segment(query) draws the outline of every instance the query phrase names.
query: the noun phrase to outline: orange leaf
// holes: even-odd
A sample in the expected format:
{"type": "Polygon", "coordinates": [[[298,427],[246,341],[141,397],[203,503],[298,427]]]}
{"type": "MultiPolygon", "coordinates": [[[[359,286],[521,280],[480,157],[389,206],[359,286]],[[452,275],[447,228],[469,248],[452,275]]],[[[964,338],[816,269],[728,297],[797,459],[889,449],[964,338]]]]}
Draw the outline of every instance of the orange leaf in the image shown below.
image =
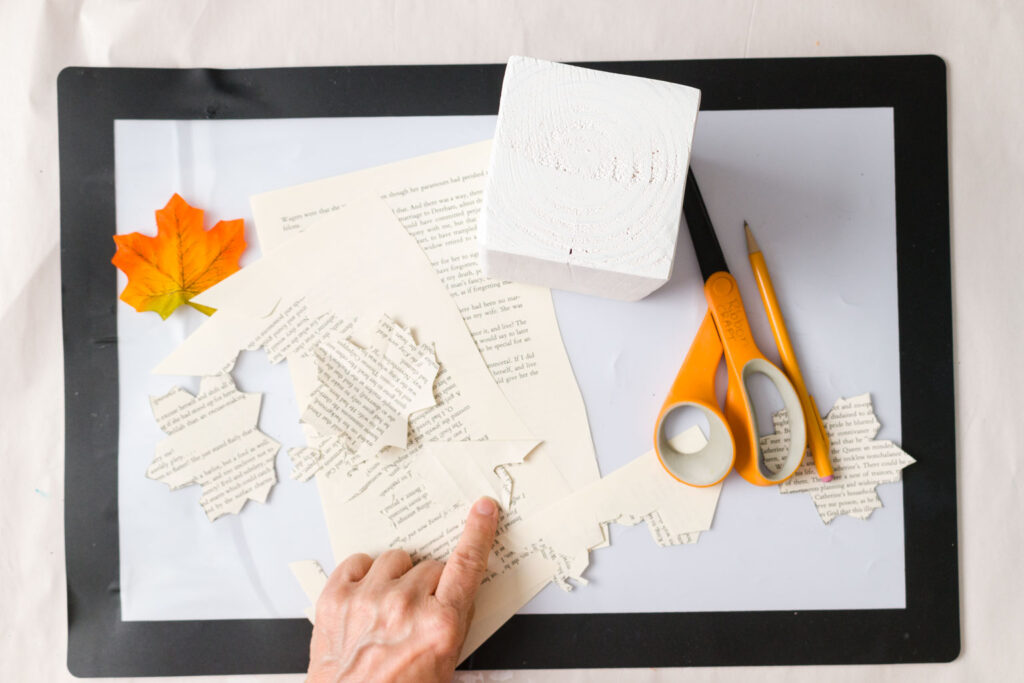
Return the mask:
{"type": "Polygon", "coordinates": [[[215,309],[193,303],[189,300],[239,269],[238,261],[246,246],[243,219],[221,221],[208,231],[203,229],[203,210],[191,206],[175,193],[165,207],[155,212],[158,228],[156,237],[135,233],[113,236],[118,249],[111,262],[127,275],[129,283],[119,297],[140,312],[155,311],[165,319],[182,304],[187,304],[210,316],[215,309]]]}

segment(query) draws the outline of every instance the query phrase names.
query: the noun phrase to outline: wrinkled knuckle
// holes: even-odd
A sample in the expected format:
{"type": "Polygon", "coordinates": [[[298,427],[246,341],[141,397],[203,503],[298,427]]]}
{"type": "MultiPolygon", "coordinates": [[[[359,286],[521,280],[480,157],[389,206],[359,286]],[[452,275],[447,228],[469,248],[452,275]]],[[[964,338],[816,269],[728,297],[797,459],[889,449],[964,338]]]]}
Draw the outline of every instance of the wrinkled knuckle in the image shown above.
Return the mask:
{"type": "Polygon", "coordinates": [[[413,594],[409,591],[396,586],[382,595],[380,602],[382,608],[388,615],[401,615],[409,613],[412,609],[414,601],[413,594]]]}

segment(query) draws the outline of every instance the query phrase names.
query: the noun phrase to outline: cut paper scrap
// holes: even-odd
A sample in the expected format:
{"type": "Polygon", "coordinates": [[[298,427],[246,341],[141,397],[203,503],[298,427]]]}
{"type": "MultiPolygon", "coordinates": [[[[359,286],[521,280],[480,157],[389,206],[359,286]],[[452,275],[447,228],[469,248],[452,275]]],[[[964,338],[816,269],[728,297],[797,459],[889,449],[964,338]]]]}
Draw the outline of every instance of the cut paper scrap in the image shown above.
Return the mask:
{"type": "MultiPolygon", "coordinates": [[[[830,482],[820,481],[811,458],[806,458],[794,476],[779,486],[780,493],[806,493],[810,495],[823,522],[827,524],[838,516],[845,515],[863,520],[868,518],[874,510],[883,506],[875,488],[880,484],[898,482],[903,468],[916,461],[892,442],[887,440],[874,440],[881,426],[875,415],[869,393],[848,399],[840,398],[823,420],[831,445],[830,455],[836,477],[830,482]]],[[[779,462],[784,455],[789,433],[788,420],[784,410],[773,415],[775,434],[762,437],[761,444],[766,463],[770,467],[779,462]]]]}
{"type": "Polygon", "coordinates": [[[203,228],[203,210],[190,206],[179,194],[174,194],[163,209],[156,211],[157,233],[155,237],[137,232],[113,236],[118,249],[111,262],[124,272],[128,279],[128,284],[119,297],[140,312],[153,311],[165,319],[181,305],[186,304],[210,316],[214,309],[192,302],[192,298],[239,269],[239,259],[246,246],[243,219],[218,222],[210,231],[203,228]]]}
{"type": "Polygon", "coordinates": [[[410,332],[385,316],[379,320],[373,347],[361,348],[350,339],[336,334],[329,334],[322,338],[315,352],[319,382],[302,417],[302,421],[314,428],[320,436],[339,435],[345,439],[350,450],[375,453],[387,446],[404,449],[407,444],[409,415],[437,404],[433,392],[434,381],[440,369],[432,346],[427,344],[417,345],[410,332]]]}
{"type": "Polygon", "coordinates": [[[312,605],[305,609],[304,613],[311,623],[315,623],[315,606],[328,580],[328,576],[317,560],[304,560],[289,563],[289,568],[298,582],[303,592],[312,605]]]}
{"type": "Polygon", "coordinates": [[[229,374],[202,378],[198,395],[194,396],[181,387],[176,387],[166,394],[151,398],[152,409],[158,425],[170,436],[157,444],[155,456],[146,473],[147,477],[166,483],[173,490],[193,484],[202,486],[200,504],[211,521],[226,514],[239,512],[247,500],[264,502],[276,481],[275,460],[280,445],[257,429],[261,400],[261,394],[239,392],[229,374]]]}
{"type": "MultiPolygon", "coordinates": [[[[570,578],[584,584],[583,572],[589,564],[589,551],[609,545],[607,530],[609,522],[631,526],[645,521],[654,542],[663,547],[697,542],[700,533],[711,528],[722,485],[702,488],[691,487],[678,482],[666,473],[653,450],[608,475],[558,501],[541,513],[512,528],[501,541],[504,546],[534,548],[557,565],[553,580],[566,590],[571,590],[570,578]]],[[[707,441],[699,428],[694,427],[671,439],[673,446],[682,452],[693,452],[701,449],[707,441]]]]}

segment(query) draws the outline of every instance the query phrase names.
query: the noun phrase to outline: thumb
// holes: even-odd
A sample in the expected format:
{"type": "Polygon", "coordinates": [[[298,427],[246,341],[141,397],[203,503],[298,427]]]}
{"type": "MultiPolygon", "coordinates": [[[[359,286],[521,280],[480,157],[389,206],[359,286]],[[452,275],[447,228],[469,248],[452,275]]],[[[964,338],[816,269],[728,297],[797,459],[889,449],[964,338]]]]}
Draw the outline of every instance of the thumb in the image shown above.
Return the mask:
{"type": "Polygon", "coordinates": [[[447,561],[441,575],[435,594],[438,601],[454,608],[464,615],[468,613],[473,604],[477,590],[486,572],[488,555],[493,544],[498,521],[498,507],[494,500],[485,497],[476,501],[467,518],[465,528],[455,549],[447,561]]]}

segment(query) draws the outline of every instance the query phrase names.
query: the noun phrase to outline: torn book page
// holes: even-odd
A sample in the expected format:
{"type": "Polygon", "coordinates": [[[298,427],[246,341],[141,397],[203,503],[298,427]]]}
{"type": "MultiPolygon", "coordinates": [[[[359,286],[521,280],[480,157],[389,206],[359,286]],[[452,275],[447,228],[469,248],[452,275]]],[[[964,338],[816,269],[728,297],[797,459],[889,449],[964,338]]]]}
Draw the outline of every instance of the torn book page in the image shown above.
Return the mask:
{"type": "MultiPolygon", "coordinates": [[[[397,468],[394,477],[380,477],[347,501],[336,495],[330,509],[339,523],[329,526],[335,558],[340,561],[357,551],[376,555],[390,548],[403,548],[417,561],[427,557],[446,561],[462,532],[470,504],[482,495],[494,496],[504,507],[501,524],[504,529],[522,522],[518,503],[536,493],[545,483],[545,472],[531,463],[538,450],[536,441],[509,441],[490,440],[452,443],[425,442],[402,454],[411,461],[408,466],[397,468]],[[512,479],[510,492],[503,472],[510,473],[514,468],[519,476],[512,479]]],[[[517,548],[520,557],[501,559],[492,552],[488,565],[490,570],[476,598],[475,613],[460,660],[467,656],[549,582],[558,569],[552,560],[527,548],[517,548]]],[[[322,497],[331,496],[345,479],[317,477],[322,497]]],[[[379,456],[385,470],[390,453],[387,449],[379,456]]],[[[552,496],[552,492],[542,492],[540,496],[552,496]]]]}
{"type": "MultiPolygon", "coordinates": [[[[363,552],[375,556],[391,548],[406,549],[416,562],[428,557],[443,561],[450,555],[464,528],[465,519],[472,502],[484,495],[491,496],[503,507],[503,525],[508,526],[513,485],[506,469],[523,461],[539,446],[536,440],[510,441],[488,441],[428,442],[418,445],[419,455],[395,478],[378,480],[359,495],[341,503],[337,508],[344,519],[355,519],[359,523],[343,525],[344,533],[331,533],[335,556],[339,561],[352,554],[363,552]]],[[[503,568],[493,555],[489,564],[491,571],[477,597],[476,612],[467,642],[478,645],[549,582],[556,569],[554,563],[540,555],[527,553],[519,560],[503,568]]],[[[308,573],[309,567],[304,564],[299,570],[308,573]]],[[[305,587],[311,583],[299,577],[305,587]]],[[[306,591],[312,602],[316,598],[306,591]]]]}
{"type": "MultiPolygon", "coordinates": [[[[485,579],[476,603],[476,611],[460,660],[467,656],[552,580],[568,591],[572,586],[569,580],[585,584],[583,574],[590,561],[590,551],[608,545],[607,526],[612,522],[628,525],[646,522],[654,542],[661,546],[695,543],[701,533],[711,528],[722,484],[706,488],[694,488],[678,482],[665,472],[654,451],[650,451],[605,477],[575,492],[528,519],[516,519],[514,512],[503,518],[492,554],[491,574],[485,579]]],[[[680,450],[699,450],[706,441],[699,429],[695,427],[673,438],[673,445],[680,450]]],[[[517,466],[507,466],[515,486],[517,466]]]]}
{"type": "Polygon", "coordinates": [[[370,197],[382,197],[422,249],[445,288],[454,299],[495,380],[532,433],[544,439],[541,451],[552,460],[573,490],[599,478],[585,407],[560,336],[549,289],[483,278],[479,265],[476,220],[481,207],[492,142],[487,141],[259,195],[250,199],[263,254],[271,254],[318,220],[318,216],[344,211],[344,205],[370,197]]]}
{"type": "MultiPolygon", "coordinates": [[[[505,507],[485,578],[477,596],[475,612],[460,659],[464,659],[552,580],[569,589],[569,579],[585,583],[581,575],[589,563],[589,550],[607,545],[607,522],[631,525],[646,521],[653,540],[661,546],[695,542],[711,525],[722,485],[701,489],[681,485],[664,471],[653,450],[602,479],[563,498],[526,520],[511,506],[505,507]]],[[[417,561],[427,556],[444,561],[461,533],[469,506],[482,495],[506,495],[499,471],[504,470],[511,476],[514,499],[519,474],[528,464],[528,455],[537,442],[477,442],[437,443],[424,443],[409,477],[400,481],[379,503],[379,514],[361,517],[349,540],[351,546],[336,554],[338,560],[358,551],[375,555],[391,547],[405,548],[417,561]],[[401,536],[387,536],[387,529],[401,530],[401,536]]],[[[698,449],[704,438],[696,427],[672,440],[676,448],[698,449]]],[[[360,496],[349,503],[364,509],[373,498],[360,496]]]]}
{"type": "MultiPolygon", "coordinates": [[[[874,439],[881,426],[875,415],[869,393],[847,399],[839,398],[823,421],[831,444],[830,455],[835,475],[831,482],[822,482],[818,476],[811,457],[807,457],[793,476],[778,487],[781,493],[809,493],[820,517],[827,524],[838,516],[845,515],[863,520],[868,518],[874,510],[883,506],[875,488],[881,484],[900,481],[902,469],[916,461],[891,441],[874,439]]],[[[789,433],[788,419],[784,410],[773,415],[775,434],[762,437],[761,443],[767,466],[781,461],[788,443],[789,433]]]]}
{"type": "Polygon", "coordinates": [[[406,448],[410,414],[436,405],[433,390],[434,381],[439,371],[433,348],[426,344],[417,345],[411,334],[385,315],[379,320],[374,347],[363,348],[344,336],[332,332],[322,336],[315,352],[319,381],[302,416],[302,421],[312,427],[322,436],[337,435],[344,439],[351,451],[364,451],[373,455],[386,446],[406,448]]]}
{"type": "MultiPolygon", "coordinates": [[[[630,526],[645,522],[654,542],[663,547],[697,542],[701,532],[710,529],[723,484],[701,488],[681,484],[667,473],[652,450],[599,480],[558,501],[538,515],[531,517],[521,524],[509,527],[508,532],[497,541],[507,549],[529,548],[542,553],[557,564],[557,572],[552,578],[565,589],[570,589],[569,579],[584,583],[583,572],[589,564],[589,551],[608,545],[607,528],[610,522],[630,526]]],[[[674,447],[683,452],[693,452],[701,449],[707,441],[699,428],[693,427],[670,440],[674,447]]],[[[516,468],[511,466],[510,471],[515,482],[516,468]]]]}
{"type": "Polygon", "coordinates": [[[263,503],[276,481],[275,460],[280,445],[257,429],[261,400],[261,394],[239,392],[229,374],[202,378],[198,395],[194,396],[178,386],[163,396],[151,398],[152,410],[158,424],[169,436],[157,445],[156,454],[146,473],[149,478],[167,483],[172,490],[193,484],[202,486],[200,504],[211,521],[226,514],[239,512],[248,499],[263,503]]]}

